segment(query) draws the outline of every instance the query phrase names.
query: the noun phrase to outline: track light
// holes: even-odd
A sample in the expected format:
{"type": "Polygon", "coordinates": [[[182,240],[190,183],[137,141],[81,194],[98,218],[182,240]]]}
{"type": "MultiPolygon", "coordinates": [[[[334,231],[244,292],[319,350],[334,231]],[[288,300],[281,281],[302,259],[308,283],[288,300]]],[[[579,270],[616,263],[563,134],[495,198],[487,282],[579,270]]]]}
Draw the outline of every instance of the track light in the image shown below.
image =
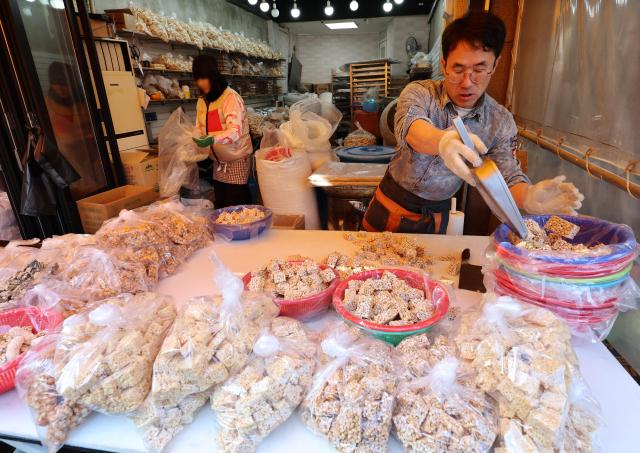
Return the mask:
{"type": "Polygon", "coordinates": [[[259,7],[262,12],[267,13],[269,10],[269,5],[266,0],[262,0],[259,7]]]}
{"type": "Polygon", "coordinates": [[[258,0],[248,0],[248,2],[251,6],[255,6],[258,2],[258,0]]]}
{"type": "Polygon", "coordinates": [[[393,4],[389,1],[391,0],[385,0],[387,1],[383,4],[383,8],[384,12],[388,13],[392,10],[393,6],[393,4]]]}
{"type": "Polygon", "coordinates": [[[299,7],[298,9],[296,1],[294,1],[293,6],[290,13],[293,18],[295,19],[299,18],[300,14],[301,13],[299,7]]]}
{"type": "Polygon", "coordinates": [[[359,5],[357,1],[356,0],[352,0],[349,5],[350,10],[352,11],[356,11],[358,9],[359,5]]]}
{"type": "Polygon", "coordinates": [[[403,0],[394,0],[394,2],[396,5],[400,5],[405,1],[403,0]]]}
{"type": "Polygon", "coordinates": [[[331,4],[330,0],[327,0],[327,5],[324,9],[325,15],[330,16],[334,13],[334,9],[332,5],[331,4]]]}
{"type": "Polygon", "coordinates": [[[273,7],[271,11],[271,13],[272,17],[276,18],[279,17],[279,11],[277,8],[275,0],[273,3],[273,7]]]}

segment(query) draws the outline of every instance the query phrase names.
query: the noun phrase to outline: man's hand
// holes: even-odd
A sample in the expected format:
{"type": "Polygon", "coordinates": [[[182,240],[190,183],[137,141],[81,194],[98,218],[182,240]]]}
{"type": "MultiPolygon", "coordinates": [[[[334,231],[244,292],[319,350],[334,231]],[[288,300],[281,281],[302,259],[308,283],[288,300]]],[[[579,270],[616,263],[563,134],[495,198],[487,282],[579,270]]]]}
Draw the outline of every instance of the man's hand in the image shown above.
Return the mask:
{"type": "Polygon", "coordinates": [[[528,188],[523,204],[523,208],[530,214],[558,214],[577,215],[576,211],[581,208],[584,197],[576,187],[571,183],[565,182],[566,176],[562,175],[552,179],[544,180],[528,188]]]}
{"type": "Polygon", "coordinates": [[[442,158],[446,167],[459,177],[472,186],[475,185],[472,175],[465,160],[472,164],[474,167],[478,167],[482,164],[482,160],[479,155],[487,153],[487,148],[479,137],[474,134],[469,134],[475,146],[476,152],[464,145],[456,130],[450,130],[444,134],[440,140],[438,147],[438,153],[442,158]]]}
{"type": "Polygon", "coordinates": [[[197,146],[201,148],[206,148],[211,146],[214,144],[214,140],[213,136],[209,135],[208,135],[197,138],[195,137],[191,138],[197,146]]]}

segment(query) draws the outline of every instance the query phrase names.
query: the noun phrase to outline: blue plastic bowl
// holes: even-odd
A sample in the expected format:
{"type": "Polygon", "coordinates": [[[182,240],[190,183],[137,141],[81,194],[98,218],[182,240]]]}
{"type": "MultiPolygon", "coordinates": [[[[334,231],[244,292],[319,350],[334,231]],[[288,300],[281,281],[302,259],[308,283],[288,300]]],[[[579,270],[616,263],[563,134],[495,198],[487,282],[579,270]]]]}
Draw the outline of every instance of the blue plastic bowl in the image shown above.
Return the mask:
{"type": "MultiPolygon", "coordinates": [[[[627,257],[637,252],[638,245],[632,229],[626,225],[613,223],[589,216],[577,216],[559,215],[559,217],[579,226],[580,230],[574,239],[568,241],[574,243],[582,243],[588,246],[599,243],[607,245],[612,252],[598,256],[578,256],[572,257],[537,254],[533,256],[536,260],[547,262],[572,265],[606,263],[627,257]]],[[[530,252],[512,244],[508,238],[509,228],[504,223],[495,230],[494,239],[497,244],[509,252],[523,257],[530,256],[530,252]]],[[[543,227],[551,215],[530,215],[523,218],[533,220],[543,227]]]]}
{"type": "Polygon", "coordinates": [[[214,235],[220,236],[230,241],[247,240],[257,237],[266,230],[271,228],[273,220],[273,214],[271,210],[261,205],[239,205],[215,210],[209,218],[210,227],[214,235]],[[255,208],[265,213],[265,218],[252,222],[253,223],[235,225],[227,224],[220,224],[216,223],[217,218],[224,212],[235,212],[240,211],[245,208],[251,209],[255,208]]]}

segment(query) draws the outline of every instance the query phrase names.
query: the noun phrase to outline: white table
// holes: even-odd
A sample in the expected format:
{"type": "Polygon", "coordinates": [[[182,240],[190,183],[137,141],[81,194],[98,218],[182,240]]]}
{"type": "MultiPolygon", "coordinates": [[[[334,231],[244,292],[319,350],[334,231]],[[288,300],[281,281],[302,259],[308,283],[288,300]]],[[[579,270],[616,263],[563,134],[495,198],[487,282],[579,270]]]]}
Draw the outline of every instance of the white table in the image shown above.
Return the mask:
{"type": "MultiPolygon", "coordinates": [[[[602,445],[607,453],[639,451],[640,431],[637,426],[640,415],[640,388],[603,345],[599,344],[574,344],[582,371],[602,407],[607,426],[602,432],[602,445]]],[[[244,273],[261,266],[272,257],[300,254],[319,260],[334,250],[350,253],[355,249],[344,239],[341,232],[315,231],[279,231],[273,230],[250,242],[216,243],[212,248],[234,273],[244,273]]],[[[72,433],[67,441],[68,445],[100,450],[123,452],[144,452],[144,445],[133,423],[124,416],[110,416],[94,414],[72,433]]],[[[172,295],[179,301],[216,291],[212,278],[212,265],[208,258],[212,249],[198,251],[177,274],[161,282],[157,291],[172,295]]],[[[328,442],[307,430],[296,413],[265,440],[258,449],[258,453],[277,452],[297,452],[304,448],[305,453],[328,452],[333,451],[328,442]]],[[[36,429],[27,407],[18,397],[14,390],[0,396],[0,439],[8,439],[32,441],[37,438],[36,429]]],[[[215,452],[215,434],[217,426],[213,412],[206,405],[198,414],[193,424],[186,427],[167,447],[167,452],[215,452]]],[[[459,254],[463,248],[471,248],[471,263],[480,265],[484,249],[488,242],[488,237],[449,237],[425,235],[416,237],[435,255],[459,254]]],[[[457,290],[455,303],[465,307],[480,301],[480,294],[457,290]]],[[[15,445],[28,451],[44,451],[39,447],[16,441],[15,445]]],[[[402,452],[400,444],[393,438],[390,443],[390,452],[402,452]]],[[[445,269],[434,268],[435,277],[445,269]]]]}

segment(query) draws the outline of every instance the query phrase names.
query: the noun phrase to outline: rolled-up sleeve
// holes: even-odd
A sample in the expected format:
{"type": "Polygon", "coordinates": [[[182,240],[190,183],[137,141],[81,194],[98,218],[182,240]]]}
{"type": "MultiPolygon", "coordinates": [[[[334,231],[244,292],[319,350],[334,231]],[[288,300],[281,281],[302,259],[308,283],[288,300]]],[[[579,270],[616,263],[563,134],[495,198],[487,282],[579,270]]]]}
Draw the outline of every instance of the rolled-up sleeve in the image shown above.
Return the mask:
{"type": "Polygon", "coordinates": [[[420,119],[432,124],[434,124],[430,118],[430,104],[432,103],[434,94],[430,90],[418,83],[413,82],[406,86],[398,99],[394,120],[395,124],[395,134],[397,142],[399,146],[409,146],[406,142],[406,138],[409,128],[415,121],[420,119]]]}
{"type": "Polygon", "coordinates": [[[509,187],[519,183],[530,183],[529,178],[524,174],[516,157],[516,152],[518,140],[517,128],[512,116],[510,114],[504,118],[504,126],[498,134],[496,143],[489,151],[487,155],[495,162],[509,187]]]}

